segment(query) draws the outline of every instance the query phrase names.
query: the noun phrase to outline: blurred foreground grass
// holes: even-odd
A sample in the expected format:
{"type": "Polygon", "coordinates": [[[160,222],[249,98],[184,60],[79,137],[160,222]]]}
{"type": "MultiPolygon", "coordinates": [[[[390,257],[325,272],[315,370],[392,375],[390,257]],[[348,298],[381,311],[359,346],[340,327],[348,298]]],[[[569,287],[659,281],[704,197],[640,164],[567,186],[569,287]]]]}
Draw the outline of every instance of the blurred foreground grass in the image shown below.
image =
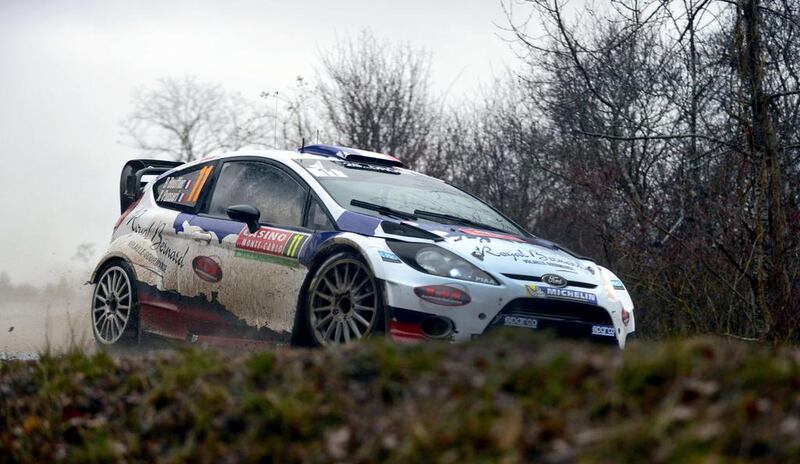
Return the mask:
{"type": "Polygon", "coordinates": [[[189,349],[130,357],[75,353],[0,364],[0,461],[45,462],[60,460],[79,462],[151,461],[172,462],[576,462],[800,462],[800,349],[774,348],[710,338],[670,342],[640,342],[626,351],[571,342],[558,342],[510,332],[463,345],[430,344],[406,347],[379,340],[331,350],[287,350],[241,354],[189,349]]]}

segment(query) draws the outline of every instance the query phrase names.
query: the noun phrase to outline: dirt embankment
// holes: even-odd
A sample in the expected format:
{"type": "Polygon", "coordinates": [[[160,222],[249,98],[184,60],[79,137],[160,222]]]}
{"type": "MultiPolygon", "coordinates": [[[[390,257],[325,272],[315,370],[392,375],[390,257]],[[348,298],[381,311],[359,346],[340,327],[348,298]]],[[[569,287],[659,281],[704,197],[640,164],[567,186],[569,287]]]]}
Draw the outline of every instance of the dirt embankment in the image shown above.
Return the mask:
{"type": "Polygon", "coordinates": [[[0,455],[19,461],[97,461],[235,462],[265,460],[277,462],[690,462],[726,462],[739,459],[766,462],[800,462],[800,349],[770,348],[715,339],[634,344],[625,352],[603,347],[502,334],[465,345],[398,346],[382,340],[334,350],[277,350],[243,355],[202,350],[151,353],[142,357],[112,357],[102,353],[0,363],[0,455]]]}

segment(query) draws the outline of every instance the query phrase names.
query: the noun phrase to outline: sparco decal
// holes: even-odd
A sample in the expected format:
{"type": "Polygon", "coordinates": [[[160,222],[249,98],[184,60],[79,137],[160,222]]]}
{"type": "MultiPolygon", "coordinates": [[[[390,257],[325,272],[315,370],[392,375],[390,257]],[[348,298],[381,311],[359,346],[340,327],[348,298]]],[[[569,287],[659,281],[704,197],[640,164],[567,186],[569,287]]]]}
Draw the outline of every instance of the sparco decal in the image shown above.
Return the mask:
{"type": "Polygon", "coordinates": [[[591,329],[592,335],[610,337],[614,337],[616,336],[614,327],[610,326],[602,326],[594,325],[591,329]]]}
{"type": "Polygon", "coordinates": [[[221,266],[213,258],[206,256],[196,256],[192,262],[192,267],[196,275],[201,279],[207,282],[214,283],[221,281],[223,276],[221,266]]]}
{"type": "Polygon", "coordinates": [[[262,259],[266,256],[287,260],[296,260],[309,235],[285,230],[262,227],[254,233],[250,233],[245,226],[242,230],[237,238],[236,245],[236,256],[241,257],[255,259],[262,259]]]}
{"type": "Polygon", "coordinates": [[[148,223],[141,218],[149,211],[145,209],[133,216],[129,217],[126,223],[134,233],[141,235],[147,240],[151,242],[150,248],[174,263],[180,267],[184,266],[185,258],[189,250],[188,245],[183,251],[173,248],[165,238],[164,232],[169,224],[153,222],[148,223]]]}
{"type": "Polygon", "coordinates": [[[538,328],[538,320],[536,319],[514,316],[510,316],[506,315],[504,318],[504,325],[509,326],[521,327],[534,329],[538,328]]]}

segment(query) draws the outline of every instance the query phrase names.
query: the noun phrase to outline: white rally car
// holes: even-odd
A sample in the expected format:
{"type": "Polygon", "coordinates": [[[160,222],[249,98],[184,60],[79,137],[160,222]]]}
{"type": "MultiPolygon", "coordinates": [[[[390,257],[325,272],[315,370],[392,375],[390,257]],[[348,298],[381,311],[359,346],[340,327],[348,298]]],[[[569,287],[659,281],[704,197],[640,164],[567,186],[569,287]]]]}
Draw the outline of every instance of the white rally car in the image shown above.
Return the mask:
{"type": "Polygon", "coordinates": [[[344,343],[382,332],[397,340],[468,340],[501,326],[618,343],[621,348],[635,328],[633,303],[624,285],[612,272],[549,241],[534,236],[479,199],[440,180],[402,168],[402,163],[391,156],[343,147],[316,145],[290,151],[237,152],[186,163],[136,159],[126,164],[121,177],[121,211],[110,246],[93,273],[92,324],[97,342],[106,345],[137,343],[143,333],[207,344],[227,346],[281,342],[299,345],[323,345],[344,343]]]}

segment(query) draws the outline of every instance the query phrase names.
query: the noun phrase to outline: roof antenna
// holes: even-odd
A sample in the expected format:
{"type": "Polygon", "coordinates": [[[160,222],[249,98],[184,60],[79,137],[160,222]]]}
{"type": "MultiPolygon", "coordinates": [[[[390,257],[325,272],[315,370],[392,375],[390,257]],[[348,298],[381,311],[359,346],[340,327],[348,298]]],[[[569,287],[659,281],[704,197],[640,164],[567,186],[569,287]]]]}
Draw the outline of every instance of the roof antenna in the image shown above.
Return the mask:
{"type": "Polygon", "coordinates": [[[299,153],[304,153],[305,142],[304,137],[301,140],[301,146],[299,151],[301,152],[299,153]]]}

